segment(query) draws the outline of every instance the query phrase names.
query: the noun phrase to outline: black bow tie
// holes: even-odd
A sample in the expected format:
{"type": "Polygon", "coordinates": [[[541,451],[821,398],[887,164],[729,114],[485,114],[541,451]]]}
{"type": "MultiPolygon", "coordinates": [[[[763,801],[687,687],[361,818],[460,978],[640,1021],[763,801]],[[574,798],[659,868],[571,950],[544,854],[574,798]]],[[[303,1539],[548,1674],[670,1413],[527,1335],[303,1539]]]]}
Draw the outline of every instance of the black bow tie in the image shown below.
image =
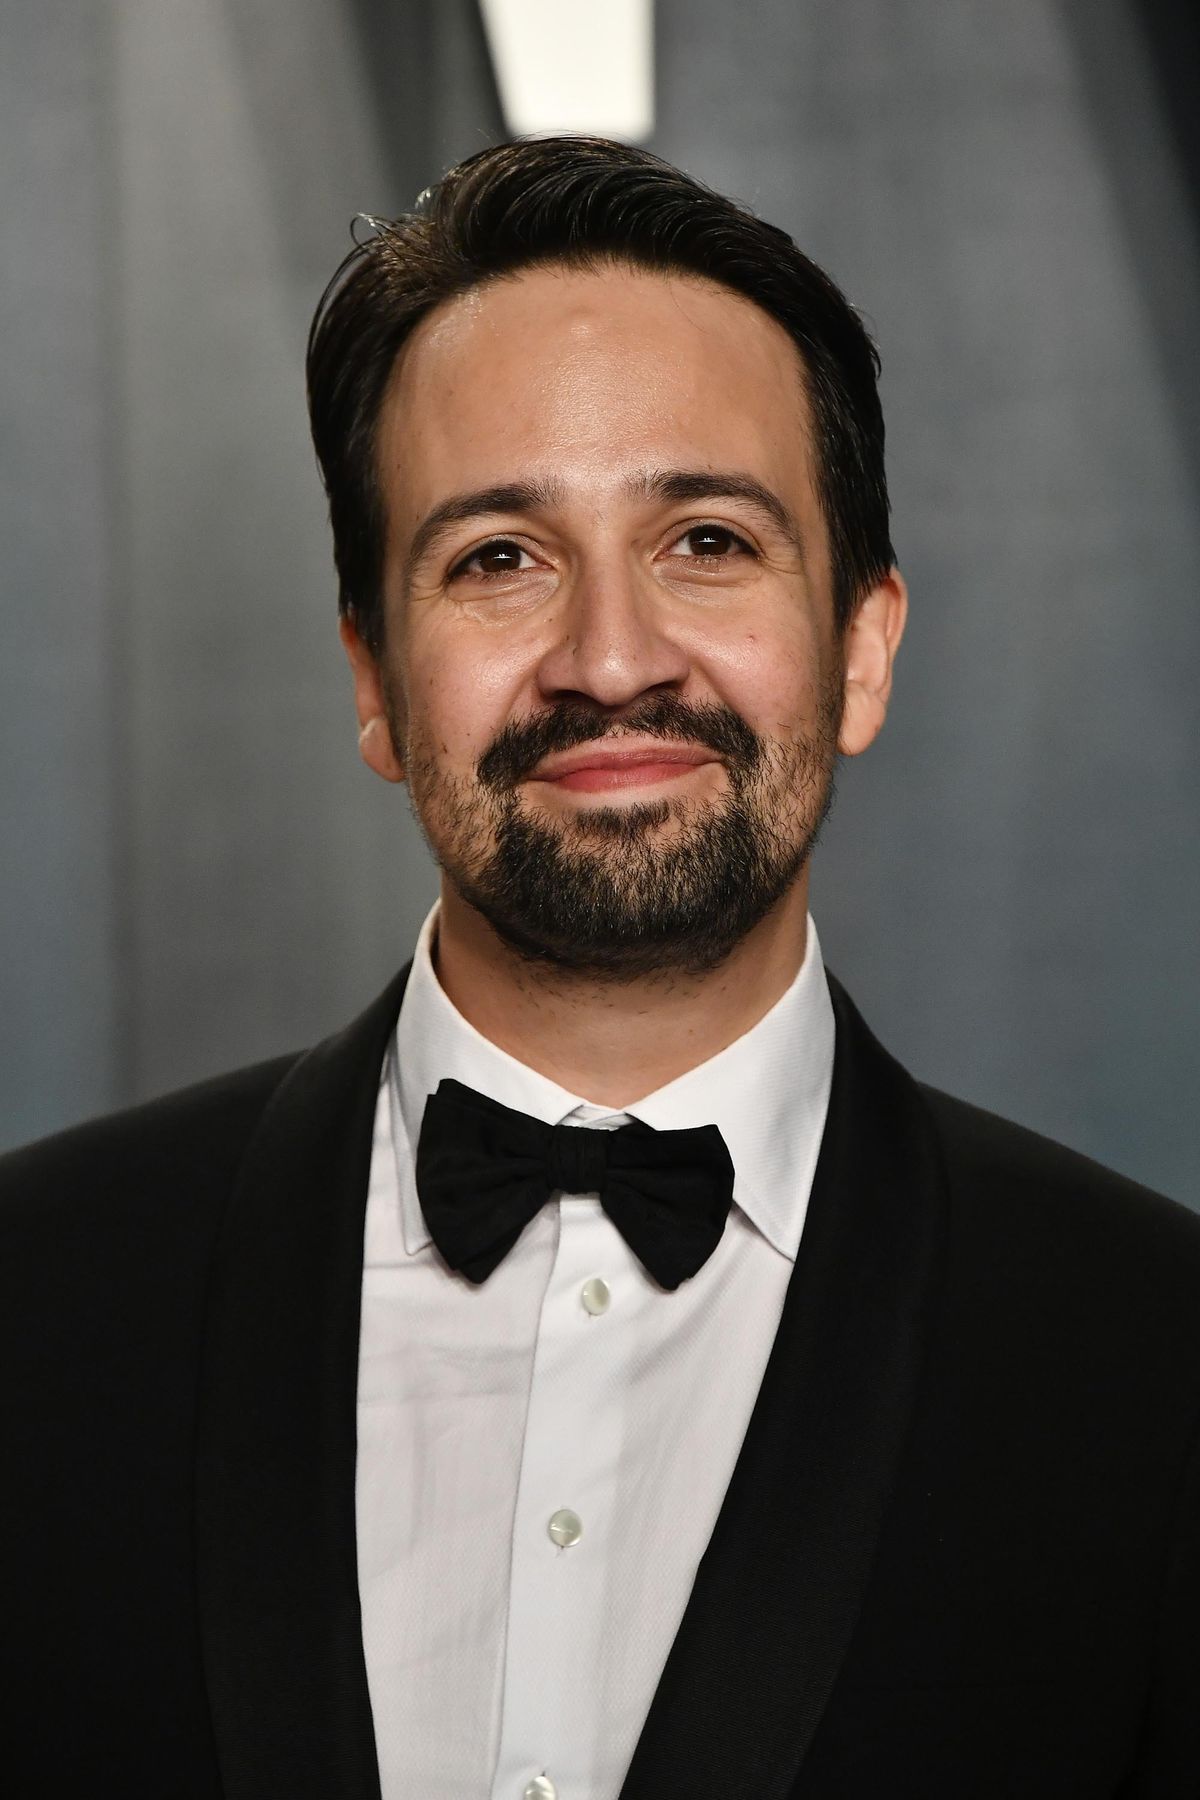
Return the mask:
{"type": "Polygon", "coordinates": [[[603,1208],[658,1285],[673,1290],[697,1272],[720,1241],[731,1202],[734,1170],[718,1127],[657,1131],[637,1120],[612,1131],[546,1124],[500,1104],[454,1080],[444,1079],[427,1101],[417,1149],[416,1176],[419,1199],[431,1237],[447,1264],[478,1285],[490,1275],[554,1191],[598,1194],[603,1208]]]}

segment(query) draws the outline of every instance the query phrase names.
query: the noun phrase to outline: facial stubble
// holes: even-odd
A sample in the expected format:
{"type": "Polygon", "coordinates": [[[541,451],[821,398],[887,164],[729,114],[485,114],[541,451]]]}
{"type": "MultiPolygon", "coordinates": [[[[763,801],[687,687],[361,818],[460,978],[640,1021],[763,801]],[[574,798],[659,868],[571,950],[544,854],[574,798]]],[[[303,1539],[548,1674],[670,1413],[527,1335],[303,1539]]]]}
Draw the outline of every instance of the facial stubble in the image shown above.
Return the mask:
{"type": "Polygon", "coordinates": [[[568,699],[533,717],[506,725],[479,760],[472,780],[446,773],[433,755],[400,731],[398,718],[390,716],[393,740],[406,768],[412,809],[441,868],[460,895],[520,958],[565,976],[620,983],[673,974],[701,975],[715,969],[786,894],[807,862],[831,803],[842,690],[841,669],[831,671],[818,696],[813,729],[786,742],[761,738],[727,706],[686,704],[673,694],[650,695],[618,716],[583,699],[568,699]],[[543,757],[602,739],[614,741],[634,734],[707,746],[725,764],[725,792],[716,798],[583,807],[565,818],[541,808],[521,790],[543,757]]]}

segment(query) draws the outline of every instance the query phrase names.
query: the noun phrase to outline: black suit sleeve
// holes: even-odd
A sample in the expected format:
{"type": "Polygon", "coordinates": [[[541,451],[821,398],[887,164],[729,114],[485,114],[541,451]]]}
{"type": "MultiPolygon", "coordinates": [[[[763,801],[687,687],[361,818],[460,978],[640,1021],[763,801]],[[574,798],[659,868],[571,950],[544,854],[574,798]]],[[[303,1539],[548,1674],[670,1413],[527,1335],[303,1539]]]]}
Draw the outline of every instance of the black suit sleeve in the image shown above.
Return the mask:
{"type": "Polygon", "coordinates": [[[1152,1682],[1135,1770],[1120,1790],[1119,1800],[1196,1800],[1200,1793],[1200,1420],[1194,1434],[1167,1560],[1152,1682]]]}

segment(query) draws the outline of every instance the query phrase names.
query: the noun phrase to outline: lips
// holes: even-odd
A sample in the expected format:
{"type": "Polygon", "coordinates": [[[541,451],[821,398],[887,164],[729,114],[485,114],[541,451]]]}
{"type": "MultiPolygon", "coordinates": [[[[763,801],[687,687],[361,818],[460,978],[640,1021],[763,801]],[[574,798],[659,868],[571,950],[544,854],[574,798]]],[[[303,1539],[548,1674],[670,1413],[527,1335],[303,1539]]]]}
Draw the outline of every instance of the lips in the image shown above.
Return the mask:
{"type": "Polygon", "coordinates": [[[584,745],[563,754],[544,758],[529,778],[573,791],[609,791],[622,788],[679,779],[698,767],[718,760],[711,750],[697,745],[673,744],[660,739],[633,743],[584,745]]]}

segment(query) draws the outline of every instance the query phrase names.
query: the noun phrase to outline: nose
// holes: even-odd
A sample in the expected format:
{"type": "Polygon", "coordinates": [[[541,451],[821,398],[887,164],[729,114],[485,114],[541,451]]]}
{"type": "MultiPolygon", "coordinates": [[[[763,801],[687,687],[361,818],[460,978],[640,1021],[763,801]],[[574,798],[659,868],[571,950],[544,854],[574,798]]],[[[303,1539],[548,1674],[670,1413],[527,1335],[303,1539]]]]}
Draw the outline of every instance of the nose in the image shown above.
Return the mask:
{"type": "Polygon", "coordinates": [[[575,578],[563,608],[559,633],[536,671],[540,690],[546,701],[579,694],[602,706],[616,708],[628,705],[650,690],[682,687],[690,671],[690,660],[673,634],[660,597],[635,569],[616,559],[582,569],[575,578]]]}

